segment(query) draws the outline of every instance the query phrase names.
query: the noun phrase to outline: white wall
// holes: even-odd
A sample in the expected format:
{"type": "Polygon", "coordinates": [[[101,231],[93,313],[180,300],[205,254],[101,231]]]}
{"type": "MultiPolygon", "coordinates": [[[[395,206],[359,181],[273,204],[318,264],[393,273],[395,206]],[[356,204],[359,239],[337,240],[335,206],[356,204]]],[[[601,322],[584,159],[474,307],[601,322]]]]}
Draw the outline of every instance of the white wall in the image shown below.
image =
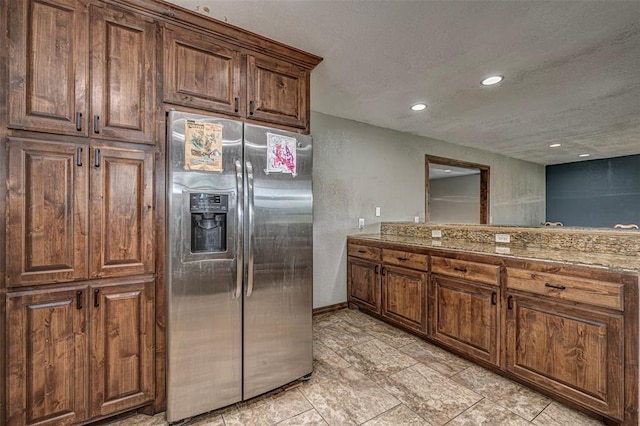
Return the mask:
{"type": "Polygon", "coordinates": [[[429,188],[429,222],[434,223],[480,224],[480,174],[478,174],[442,178],[438,179],[430,179],[429,188]]]}
{"type": "Polygon", "coordinates": [[[425,154],[490,165],[490,214],[495,224],[534,225],[544,221],[545,203],[545,171],[543,166],[441,141],[412,135],[318,113],[311,112],[311,133],[314,139],[314,307],[321,307],[346,301],[346,235],[362,233],[378,233],[380,221],[412,221],[415,215],[424,220],[424,198],[425,154]],[[358,231],[358,218],[365,218],[365,230],[358,231]],[[381,217],[374,217],[375,206],[381,207],[381,217]]]}

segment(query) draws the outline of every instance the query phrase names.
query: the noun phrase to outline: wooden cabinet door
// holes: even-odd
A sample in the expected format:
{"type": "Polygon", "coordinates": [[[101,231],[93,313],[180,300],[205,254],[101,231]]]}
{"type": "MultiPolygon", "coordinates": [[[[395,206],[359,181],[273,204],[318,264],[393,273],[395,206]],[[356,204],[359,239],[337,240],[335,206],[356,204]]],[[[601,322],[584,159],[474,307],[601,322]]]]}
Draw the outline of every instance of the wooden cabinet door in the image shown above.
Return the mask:
{"type": "Polygon", "coordinates": [[[82,279],[87,277],[87,238],[88,166],[86,159],[88,155],[88,147],[83,145],[50,143],[25,139],[9,138],[8,208],[7,281],[9,286],[29,285],[82,279]]]}
{"type": "Polygon", "coordinates": [[[602,312],[589,308],[547,301],[537,297],[515,294],[508,294],[506,324],[507,330],[506,369],[519,377],[560,394],[567,398],[618,419],[623,419],[623,370],[624,366],[623,339],[623,315],[602,312]]]}
{"type": "Polygon", "coordinates": [[[90,241],[90,277],[121,276],[148,273],[152,273],[155,268],[154,260],[153,195],[154,185],[153,181],[154,167],[153,153],[148,151],[116,148],[94,144],[91,153],[91,187],[90,208],[91,212],[90,241]]]}
{"type": "Polygon", "coordinates": [[[349,302],[360,307],[374,312],[379,314],[381,305],[380,300],[380,281],[379,270],[380,266],[376,263],[366,261],[349,257],[347,265],[348,287],[348,292],[349,302]]]}
{"type": "Polygon", "coordinates": [[[273,59],[248,55],[247,60],[247,85],[248,119],[277,124],[309,131],[309,71],[291,64],[273,59]]]}
{"type": "Polygon", "coordinates": [[[498,288],[471,281],[447,278],[432,274],[430,292],[431,302],[430,307],[431,311],[430,322],[431,337],[450,347],[457,349],[474,357],[498,365],[499,360],[498,305],[498,288]]]}
{"type": "Polygon", "coordinates": [[[95,285],[90,288],[90,327],[91,335],[90,358],[90,372],[91,417],[106,415],[137,406],[152,400],[154,392],[154,311],[153,298],[154,280],[148,279],[120,281],[116,284],[95,285]]]}
{"type": "Polygon", "coordinates": [[[86,102],[88,39],[88,26],[86,5],[82,1],[72,0],[9,0],[8,4],[9,8],[9,94],[8,103],[9,127],[61,134],[80,135],[87,135],[86,116],[86,102]]]}
{"type": "Polygon", "coordinates": [[[382,315],[419,331],[426,332],[426,273],[408,269],[384,265],[382,269],[382,315]]]}
{"type": "Polygon", "coordinates": [[[154,144],[153,131],[154,96],[156,67],[155,62],[155,25],[153,20],[115,8],[92,5],[90,9],[90,61],[92,106],[90,124],[92,137],[121,140],[131,142],[154,144]]]}
{"type": "Polygon", "coordinates": [[[86,328],[87,322],[87,288],[81,286],[54,290],[47,289],[36,291],[12,293],[7,295],[8,340],[7,345],[7,393],[8,411],[7,424],[11,426],[36,425],[41,426],[56,426],[77,423],[87,418],[88,341],[86,328]]]}
{"type": "Polygon", "coordinates": [[[245,112],[245,105],[241,81],[241,66],[242,56],[237,50],[213,38],[167,24],[163,31],[164,49],[164,67],[163,71],[164,81],[163,89],[165,102],[197,108],[239,117],[244,116],[245,112]]]}

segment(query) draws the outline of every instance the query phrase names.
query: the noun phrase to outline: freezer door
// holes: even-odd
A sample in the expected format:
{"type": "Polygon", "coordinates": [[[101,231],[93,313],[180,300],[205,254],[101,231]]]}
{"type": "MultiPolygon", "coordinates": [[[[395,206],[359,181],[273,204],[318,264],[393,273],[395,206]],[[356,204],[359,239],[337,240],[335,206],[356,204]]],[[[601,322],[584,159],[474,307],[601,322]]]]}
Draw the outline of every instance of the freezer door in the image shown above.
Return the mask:
{"type": "MultiPolygon", "coordinates": [[[[242,400],[242,265],[242,243],[237,239],[241,232],[242,202],[238,208],[237,201],[242,199],[242,123],[176,112],[171,112],[168,117],[167,150],[167,306],[167,420],[173,422],[219,408],[242,400]],[[222,124],[222,171],[197,171],[185,169],[185,125],[188,120],[222,124]],[[225,232],[210,233],[220,222],[220,204],[228,201],[225,232]],[[209,207],[215,201],[216,215],[193,217],[191,211],[209,207]],[[198,235],[192,240],[191,229],[199,222],[198,235]],[[202,249],[213,241],[216,250],[202,249]]],[[[195,155],[202,154],[196,146],[195,155]]]]}
{"type": "Polygon", "coordinates": [[[244,383],[243,398],[248,399],[295,380],[312,372],[312,147],[310,137],[263,127],[245,125],[245,165],[246,181],[245,256],[246,270],[244,321],[244,383]],[[290,172],[295,164],[295,174],[290,172]]]}

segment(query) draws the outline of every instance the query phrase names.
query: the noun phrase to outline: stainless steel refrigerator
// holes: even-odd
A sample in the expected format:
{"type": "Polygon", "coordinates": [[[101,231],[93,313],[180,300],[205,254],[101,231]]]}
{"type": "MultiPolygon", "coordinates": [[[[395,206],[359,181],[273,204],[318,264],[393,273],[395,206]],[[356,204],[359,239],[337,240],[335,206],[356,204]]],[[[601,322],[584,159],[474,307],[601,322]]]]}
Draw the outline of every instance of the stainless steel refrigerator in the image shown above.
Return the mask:
{"type": "Polygon", "coordinates": [[[167,119],[167,315],[167,421],[174,422],[254,397],[310,374],[312,370],[312,147],[311,137],[235,121],[172,111],[167,119]]]}

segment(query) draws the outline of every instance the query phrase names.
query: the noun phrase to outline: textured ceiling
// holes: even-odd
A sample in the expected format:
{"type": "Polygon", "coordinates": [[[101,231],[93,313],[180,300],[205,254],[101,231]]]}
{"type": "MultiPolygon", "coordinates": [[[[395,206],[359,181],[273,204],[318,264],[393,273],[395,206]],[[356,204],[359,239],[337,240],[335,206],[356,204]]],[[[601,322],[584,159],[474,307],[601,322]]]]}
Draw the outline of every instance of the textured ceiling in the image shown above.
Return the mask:
{"type": "Polygon", "coordinates": [[[591,159],[640,154],[640,1],[594,1],[538,0],[533,1],[333,0],[170,0],[176,4],[323,57],[324,61],[312,72],[311,110],[379,126],[499,153],[542,164],[554,164],[579,161],[578,154],[589,153],[591,159]],[[496,73],[505,75],[505,80],[495,87],[482,87],[479,83],[484,76],[496,73]],[[429,109],[413,113],[408,107],[418,101],[428,102],[429,109]],[[552,143],[562,143],[561,147],[552,149],[547,146],[552,143]]]}

